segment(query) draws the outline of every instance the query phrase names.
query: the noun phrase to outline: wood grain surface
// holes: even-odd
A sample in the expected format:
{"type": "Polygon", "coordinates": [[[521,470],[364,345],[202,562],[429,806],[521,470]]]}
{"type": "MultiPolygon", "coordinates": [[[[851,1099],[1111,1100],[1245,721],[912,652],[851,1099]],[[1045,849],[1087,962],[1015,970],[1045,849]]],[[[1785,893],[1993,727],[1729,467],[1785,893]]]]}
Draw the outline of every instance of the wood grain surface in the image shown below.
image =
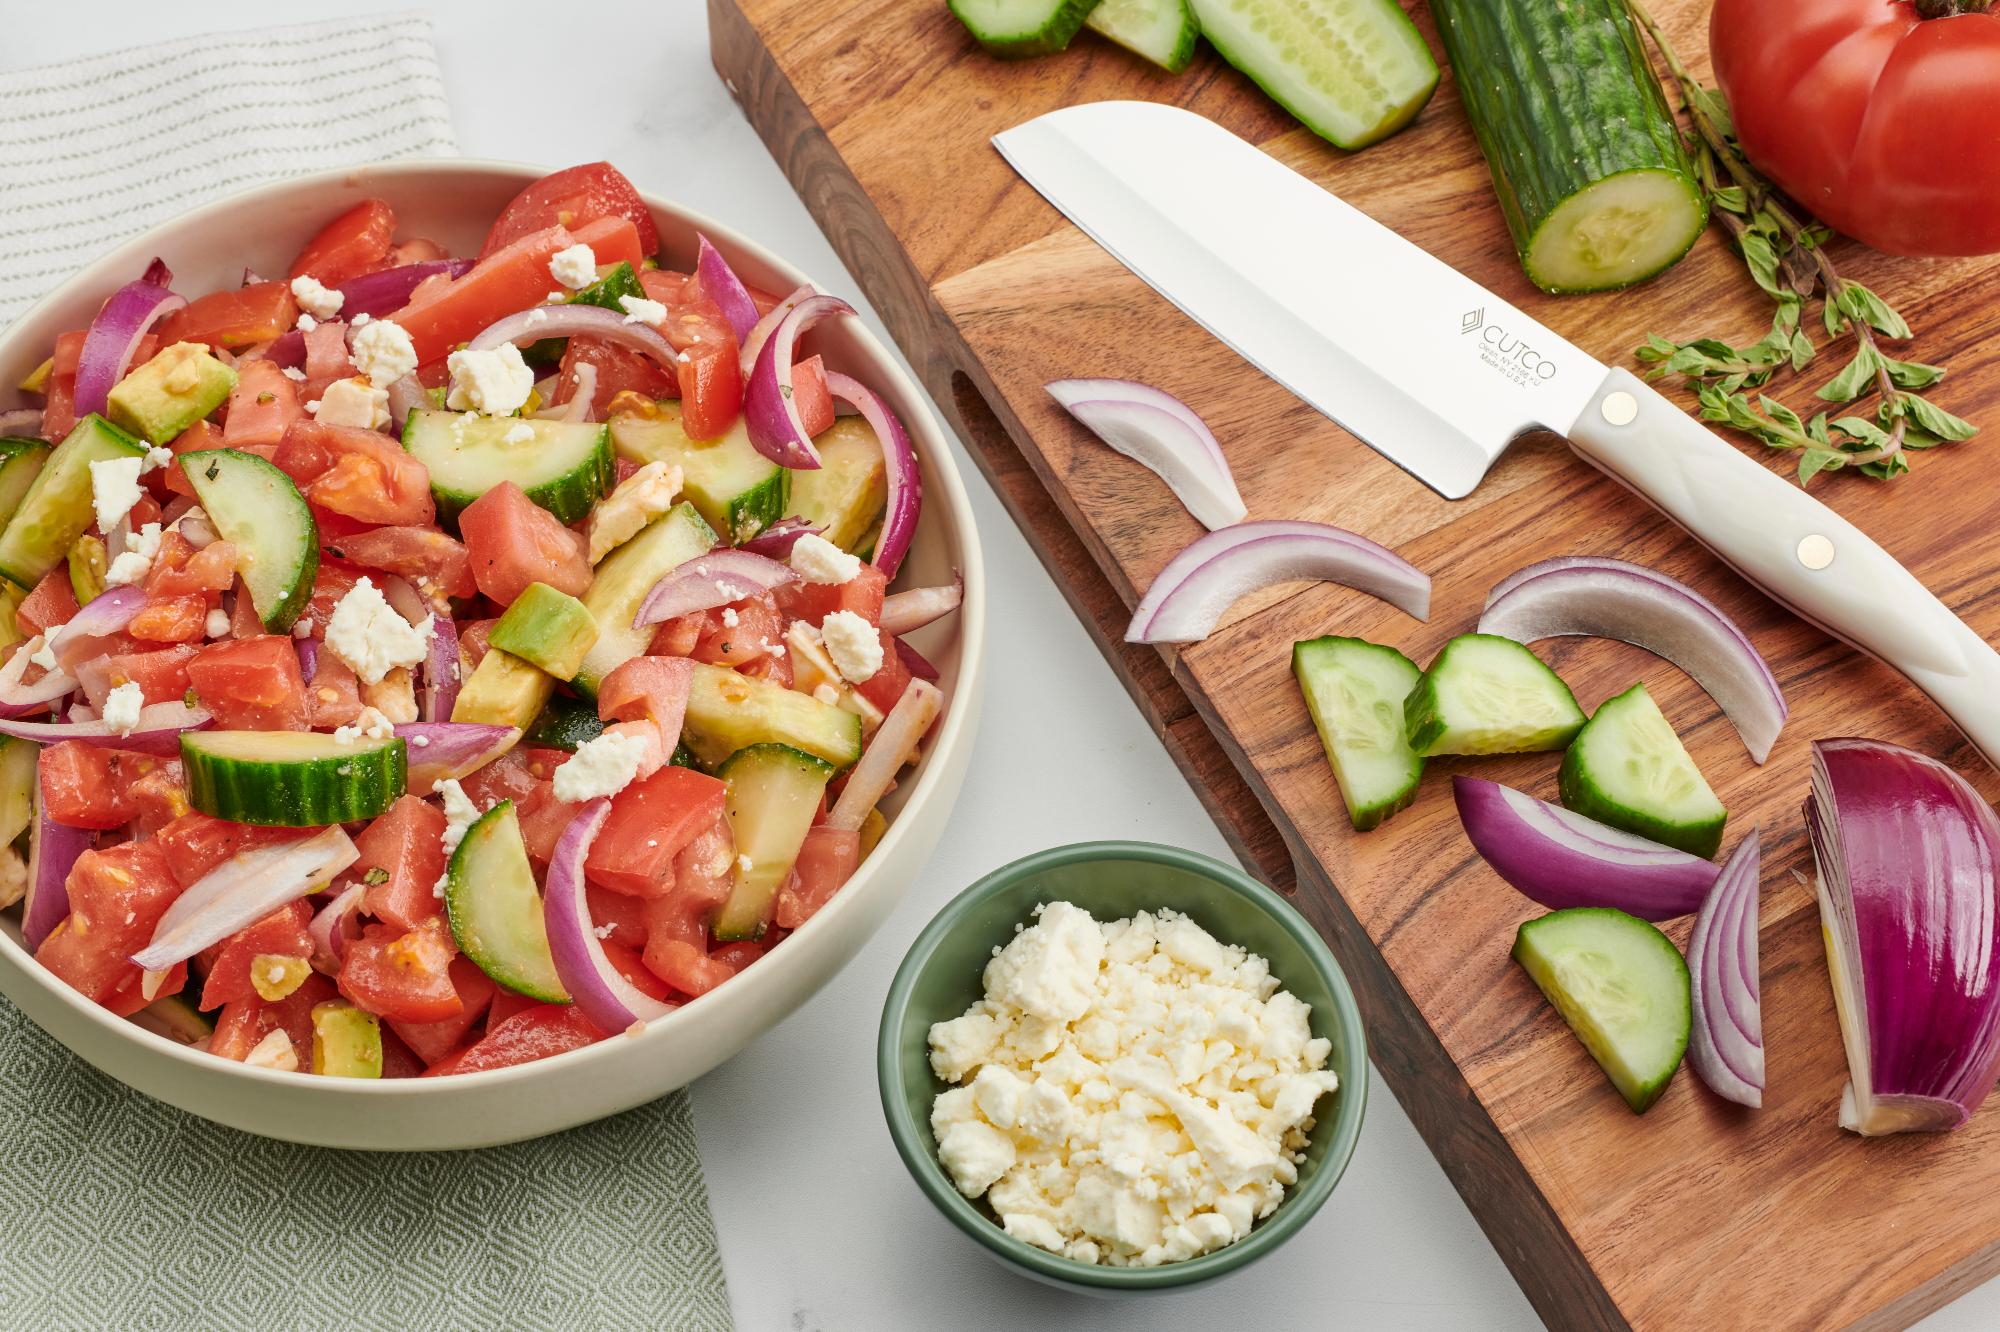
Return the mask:
{"type": "MultiPolygon", "coordinates": [[[[1350,156],[1307,134],[1210,54],[1172,77],[1087,36],[1061,56],[1017,64],[987,59],[936,0],[849,0],[836,10],[775,0],[710,0],[715,65],[1244,861],[1286,890],[1334,946],[1363,1002],[1376,1063],[1534,1303],[1553,1327],[1900,1327],[2000,1269],[2000,1110],[1953,1134],[1863,1141],[1835,1127],[1845,1067],[1832,1009],[1800,815],[1812,738],[1859,734],[1903,743],[1948,760],[1992,797],[2000,785],[1931,705],[1898,676],[1791,617],[1549,435],[1519,442],[1468,500],[1446,502],[1252,369],[1070,226],[989,148],[990,135],[1056,106],[1125,96],[1177,103],[1209,116],[1458,267],[1613,366],[1649,332],[1753,341],[1769,323],[1761,297],[1713,234],[1668,275],[1624,294],[1556,299],[1532,290],[1522,275],[1449,79],[1409,131],[1350,156]],[[1684,1071],[1651,1113],[1633,1117],[1507,954],[1517,926],[1538,911],[1484,868],[1459,829],[1446,778],[1466,770],[1554,798],[1557,755],[1433,760],[1416,805],[1373,834],[1353,834],[1288,667],[1292,642],[1332,631],[1393,644],[1421,663],[1473,623],[1489,586],[1519,565],[1565,553],[1640,560],[1685,580],[1733,614],[1771,662],[1794,711],[1767,765],[1756,766],[1708,696],[1671,665],[1619,643],[1557,639],[1537,646],[1587,708],[1644,679],[1731,813],[1731,837],[1759,825],[1766,845],[1760,918],[1770,1091],[1761,1113],[1722,1104],[1684,1071]],[[1288,586],[1238,605],[1220,633],[1182,652],[1136,649],[1121,642],[1129,610],[1163,564],[1200,531],[1158,480],[1088,437],[1040,387],[1074,375],[1142,378],[1188,399],[1220,436],[1253,517],[1332,521],[1394,546],[1436,580],[1428,624],[1337,586],[1288,586]]],[[[2000,637],[2000,551],[1989,453],[2000,446],[2000,371],[1988,353],[2000,325],[2000,265],[1892,260],[1839,243],[1839,263],[1895,303],[1920,331],[1911,355],[1954,367],[1933,400],[1996,434],[1920,456],[1913,473],[1889,484],[1836,474],[1813,490],[1879,540],[1990,640],[2000,637]]],[[[1705,70],[1706,0],[1664,0],[1654,7],[1678,45],[1705,70]]],[[[1819,379],[1779,386],[1800,407],[1819,379]]],[[[1793,460],[1743,446],[1775,470],[1793,460]]]]}

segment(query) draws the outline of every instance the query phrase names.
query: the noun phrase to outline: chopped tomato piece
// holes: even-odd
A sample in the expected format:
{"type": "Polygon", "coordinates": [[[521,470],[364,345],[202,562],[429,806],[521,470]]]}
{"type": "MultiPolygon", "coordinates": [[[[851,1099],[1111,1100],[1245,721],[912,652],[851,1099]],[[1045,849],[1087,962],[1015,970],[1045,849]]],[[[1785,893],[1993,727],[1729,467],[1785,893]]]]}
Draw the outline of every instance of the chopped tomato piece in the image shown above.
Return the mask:
{"type": "Polygon", "coordinates": [[[815,437],[833,425],[836,415],[827,382],[822,358],[817,355],[794,364],[792,374],[793,402],[808,437],[815,437]]]}
{"type": "Polygon", "coordinates": [[[258,993],[253,982],[252,964],[260,957],[309,959],[314,949],[307,928],[313,916],[312,906],[302,899],[293,901],[224,941],[206,977],[199,1007],[205,1011],[258,993]]]}
{"type": "Polygon", "coordinates": [[[398,1034],[394,1027],[384,1024],[380,1031],[382,1054],[381,1080],[419,1077],[425,1072],[427,1065],[398,1034]]]}
{"type": "Polygon", "coordinates": [[[145,585],[148,596],[161,599],[226,591],[233,585],[236,571],[237,553],[233,543],[218,540],[198,550],[177,531],[164,533],[145,585]]]}
{"type": "Polygon", "coordinates": [[[638,227],[626,216],[600,218],[580,224],[566,223],[577,243],[589,245],[598,264],[602,266],[625,262],[638,269],[650,251],[642,238],[638,227]]]}
{"type": "Polygon", "coordinates": [[[264,358],[241,363],[238,369],[238,381],[229,398],[223,436],[226,447],[242,450],[273,448],[281,441],[288,427],[303,415],[295,383],[273,362],[264,358]]]}
{"type": "Polygon", "coordinates": [[[144,642],[167,643],[192,643],[204,636],[208,602],[203,596],[194,595],[163,598],[149,601],[128,624],[125,631],[131,638],[144,642]]]}
{"type": "Polygon", "coordinates": [[[694,660],[733,668],[745,665],[758,658],[783,652],[783,620],[770,594],[761,594],[708,613],[707,624],[691,654],[694,660]]]}
{"type": "Polygon", "coordinates": [[[470,597],[477,592],[466,547],[433,526],[384,526],[338,539],[337,555],[361,566],[407,577],[423,592],[458,598],[470,597]]]}
{"type": "Polygon", "coordinates": [[[74,408],[74,374],[68,375],[52,375],[44,402],[42,429],[45,437],[53,441],[63,440],[73,429],[77,420],[74,408]]]}
{"type": "Polygon", "coordinates": [[[274,1030],[286,1031],[302,1071],[310,1069],[313,1031],[312,1008],[337,997],[333,986],[324,976],[309,974],[298,990],[278,1001],[269,1002],[254,994],[224,1006],[218,1018],[210,1046],[211,1053],[241,1062],[274,1030]]]}
{"type": "Polygon", "coordinates": [[[339,321],[328,321],[319,324],[304,334],[305,361],[304,370],[306,377],[299,387],[302,400],[309,402],[320,398],[330,384],[337,380],[354,376],[355,370],[347,345],[347,324],[339,321]]]}
{"type": "Polygon", "coordinates": [[[574,166],[551,174],[527,186],[508,204],[491,227],[480,253],[481,260],[530,233],[558,225],[576,229],[603,218],[622,217],[632,222],[639,254],[650,254],[659,248],[658,232],[649,210],[629,180],[607,161],[574,166]]]}
{"type": "Polygon", "coordinates": [[[471,559],[473,577],[481,592],[502,606],[510,605],[530,583],[540,581],[572,596],[581,596],[590,584],[591,572],[583,539],[529,499],[516,483],[504,480],[461,512],[459,526],[471,559]]]}
{"type": "Polygon", "coordinates": [[[154,987],[146,985],[145,974],[136,968],[101,1001],[106,1008],[117,1016],[130,1017],[159,998],[179,994],[186,984],[189,973],[188,962],[182,961],[170,968],[154,987]]]}
{"type": "Polygon", "coordinates": [[[66,623],[80,610],[66,566],[60,565],[45,576],[22,601],[15,614],[17,627],[29,637],[44,633],[50,627],[66,623]]]}
{"type": "Polygon", "coordinates": [[[161,827],[154,838],[166,857],[169,870],[181,885],[188,888],[225,862],[247,851],[297,840],[311,834],[311,830],[257,826],[217,818],[198,812],[187,812],[161,827]]]}
{"type": "Polygon", "coordinates": [[[641,655],[613,669],[600,682],[598,693],[598,715],[606,721],[652,721],[658,724],[681,715],[691,680],[692,668],[681,663],[641,655]]]}
{"type": "Polygon", "coordinates": [[[554,795],[552,783],[544,781],[517,804],[516,812],[524,844],[531,858],[538,863],[545,864],[551,859],[560,836],[581,806],[560,801],[554,795]]]}
{"type": "Polygon", "coordinates": [[[157,330],[161,346],[187,341],[233,350],[275,340],[297,323],[298,311],[287,282],[265,282],[203,295],[163,318],[157,330]]]}
{"type": "Polygon", "coordinates": [[[454,346],[465,342],[502,317],[541,304],[553,283],[547,264],[555,253],[575,243],[569,231],[559,225],[521,236],[482,256],[475,268],[448,283],[413,294],[411,302],[390,317],[410,334],[420,365],[441,361],[454,346]]]}
{"type": "Polygon", "coordinates": [[[190,644],[154,650],[112,654],[90,658],[80,663],[74,673],[93,707],[101,710],[110,691],[126,683],[138,684],[145,704],[182,701],[190,686],[186,665],[198,650],[190,644]]]}
{"type": "Polygon", "coordinates": [[[715,302],[700,291],[698,281],[679,282],[678,275],[647,272],[640,279],[647,296],[668,306],[668,314],[658,330],[682,357],[675,366],[682,404],[682,429],[692,440],[718,439],[738,417],[743,397],[739,347],[732,328],[715,302]]]}
{"type": "Polygon", "coordinates": [[[578,1049],[604,1039],[605,1035],[571,1005],[537,1004],[496,1023],[489,1021],[489,1030],[482,1039],[458,1055],[429,1069],[426,1076],[485,1071],[517,1065],[578,1049]]]}
{"type": "Polygon", "coordinates": [[[352,207],[331,221],[307,242],[288,270],[288,277],[310,275],[327,287],[335,287],[381,266],[390,249],[396,225],[395,212],[385,200],[370,198],[352,207]]]}
{"type": "Polygon", "coordinates": [[[461,657],[461,678],[469,678],[489,649],[489,639],[492,628],[499,622],[496,618],[462,622],[459,627],[459,642],[461,657]]]}
{"type": "Polygon", "coordinates": [[[588,364],[596,375],[589,418],[601,420],[613,398],[628,391],[654,400],[679,396],[678,382],[672,372],[646,353],[588,335],[573,335],[568,341],[552,396],[553,405],[565,404],[576,397],[579,369],[588,364]]]}
{"type": "MultiPolygon", "coordinates": [[[[205,419],[193,424],[170,442],[169,447],[177,459],[183,454],[226,447],[224,431],[205,419]]],[[[186,475],[184,465],[177,461],[164,472],[164,486],[171,494],[191,496],[196,492],[186,475]]],[[[274,451],[270,446],[260,446],[244,450],[268,459],[274,451]]]]}
{"type": "Polygon", "coordinates": [[[444,260],[450,257],[449,253],[442,245],[428,238],[416,237],[392,246],[384,261],[384,266],[391,268],[444,260]]]}
{"type": "Polygon", "coordinates": [[[894,707],[908,687],[913,677],[909,668],[895,648],[895,639],[886,630],[877,630],[883,656],[883,665],[868,680],[853,686],[859,695],[885,714],[894,707]]]}
{"type": "Polygon", "coordinates": [[[708,625],[707,612],[696,612],[664,621],[658,627],[648,648],[648,655],[676,657],[686,657],[691,655],[708,625]]]}
{"type": "Polygon", "coordinates": [[[362,710],[358,678],[350,666],[331,651],[323,650],[317,653],[314,673],[306,686],[307,723],[314,729],[335,728],[353,723],[362,710]]]}
{"type": "Polygon", "coordinates": [[[348,943],[337,981],[342,994],[358,1006],[382,1018],[420,1023],[440,1021],[458,1015],[464,1006],[450,975],[450,965],[457,952],[444,919],[434,916],[409,931],[386,923],[366,926],[361,937],[348,943]]]}
{"type": "Polygon", "coordinates": [[[794,676],[788,653],[758,657],[736,669],[746,677],[768,680],[783,688],[790,689],[794,687],[794,676]]]}
{"type": "Polygon", "coordinates": [[[113,829],[134,821],[158,796],[153,788],[135,789],[144,777],[157,775],[185,789],[179,760],[124,750],[86,745],[77,741],[63,741],[43,748],[38,760],[39,778],[45,810],[54,821],[75,828],[113,829]]]}
{"type": "Polygon", "coordinates": [[[525,752],[516,747],[461,780],[461,788],[474,805],[483,811],[504,800],[512,800],[518,805],[537,790],[545,779],[531,771],[525,752]]]}
{"type": "Polygon", "coordinates": [[[448,973],[460,1003],[458,1012],[448,1017],[430,1022],[391,1021],[389,1025],[396,1034],[425,1065],[434,1064],[457,1048],[475,1023],[489,1011],[497,989],[496,984],[468,959],[461,956],[451,960],[448,973]]]}
{"type": "Polygon", "coordinates": [[[668,1002],[672,996],[671,987],[646,967],[640,953],[631,948],[607,938],[600,943],[606,958],[625,980],[647,996],[661,1002],[668,1002]]]}
{"type": "Polygon", "coordinates": [[[607,890],[587,881],[586,896],[591,920],[597,929],[608,931],[603,937],[607,943],[615,942],[629,949],[643,951],[647,936],[645,908],[641,900],[626,894],[607,890]]]}
{"type": "Polygon", "coordinates": [[[71,912],[41,944],[36,958],[56,976],[94,1002],[104,1002],[123,986],[138,977],[141,970],[130,961],[130,954],[148,944],[160,918],[181,891],[157,845],[150,842],[129,842],[104,850],[86,850],[72,868],[67,883],[71,912]]]}
{"type": "Polygon", "coordinates": [[[337,562],[322,557],[317,571],[313,590],[307,606],[299,620],[309,626],[312,637],[323,637],[325,627],[338,603],[355,587],[363,573],[337,562]]]}
{"type": "Polygon", "coordinates": [[[699,944],[678,940],[667,940],[662,942],[649,942],[644,954],[645,965],[675,990],[691,997],[699,997],[735,975],[735,969],[726,962],[708,955],[699,944]]]}
{"type": "Polygon", "coordinates": [[[826,904],[851,876],[860,861],[859,831],[834,829],[822,823],[809,831],[794,867],[793,875],[780,891],[775,908],[775,923],[782,928],[796,929],[826,904]]]}
{"type": "Polygon", "coordinates": [[[361,855],[350,871],[355,881],[365,883],[364,911],[406,931],[438,915],[445,906],[434,890],[445,869],[446,858],[442,843],[446,822],[444,814],[434,805],[418,797],[405,794],[356,837],[356,845],[361,855]]]}
{"type": "Polygon", "coordinates": [[[790,617],[817,627],[822,625],[827,614],[842,610],[852,611],[873,624],[879,624],[888,579],[875,565],[863,564],[856,576],[843,583],[831,584],[799,582],[780,587],[774,594],[778,608],[790,617]]]}
{"type": "Polygon", "coordinates": [[[215,643],[199,651],[187,666],[192,687],[222,729],[297,730],[306,729],[305,689],[296,649],[289,636],[268,635],[215,643]]]}
{"type": "Polygon", "coordinates": [[[497,991],[488,1013],[488,1031],[494,1030],[502,1023],[516,1014],[537,1006],[539,1001],[501,986],[497,991]]]}
{"type": "Polygon", "coordinates": [[[51,376],[65,376],[74,377],[80,365],[81,355],[88,338],[87,331],[77,330],[58,334],[54,344],[51,357],[51,376]]]}
{"type": "Polygon", "coordinates": [[[727,788],[720,780],[686,768],[667,765],[642,781],[634,782],[612,798],[610,813],[593,843],[586,862],[586,877],[604,887],[647,898],[668,893],[675,887],[674,860],[696,836],[713,825],[723,812],[727,788]]]}
{"type": "MultiPolygon", "coordinates": [[[[303,492],[310,503],[367,523],[398,524],[430,523],[436,517],[426,466],[381,432],[356,428],[324,425],[304,418],[291,425],[280,448],[280,458],[291,458],[302,471],[323,456],[330,464],[323,470],[313,470],[303,492]]],[[[281,469],[292,471],[280,460],[281,469]]]]}

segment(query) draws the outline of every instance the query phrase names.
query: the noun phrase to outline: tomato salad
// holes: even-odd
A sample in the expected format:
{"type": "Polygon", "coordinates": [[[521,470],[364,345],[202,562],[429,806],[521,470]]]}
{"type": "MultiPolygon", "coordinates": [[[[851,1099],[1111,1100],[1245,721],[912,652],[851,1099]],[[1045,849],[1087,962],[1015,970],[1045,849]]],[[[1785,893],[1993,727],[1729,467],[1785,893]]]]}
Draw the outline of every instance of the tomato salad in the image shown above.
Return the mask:
{"type": "Polygon", "coordinates": [[[879,806],[942,711],[938,672],[900,637],[957,609],[956,585],[890,591],[916,525],[922,490],[910,439],[885,401],[805,347],[812,324],[853,310],[809,287],[784,295],[748,287],[704,237],[665,238],[626,177],[602,162],[555,173],[514,198],[473,256],[400,234],[391,205],[369,198],[327,222],[280,277],[246,272],[237,288],[187,296],[160,261],[108,298],[88,327],[64,334],[19,386],[38,404],[0,415],[0,596],[0,908],[22,899],[22,934],[42,965],[93,1003],[221,1057],[284,1070],[353,1077],[427,1076],[493,1069],[569,1051],[660,1017],[748,968],[837,894],[885,829],[879,806]]]}

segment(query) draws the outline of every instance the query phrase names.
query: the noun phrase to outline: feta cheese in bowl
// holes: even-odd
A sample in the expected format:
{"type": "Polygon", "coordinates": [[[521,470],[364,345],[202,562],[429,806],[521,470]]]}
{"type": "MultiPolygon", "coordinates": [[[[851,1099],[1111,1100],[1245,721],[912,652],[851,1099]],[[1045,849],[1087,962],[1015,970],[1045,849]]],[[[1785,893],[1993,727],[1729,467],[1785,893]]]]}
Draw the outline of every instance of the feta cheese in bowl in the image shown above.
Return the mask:
{"type": "Polygon", "coordinates": [[[1357,1140],[1368,1079],[1365,1042],[1352,994],[1324,942],[1284,899],[1238,870],[1190,852],[1140,843],[1093,843],[1047,851],[990,874],[945,908],[913,946],[891,989],[878,1044],[878,1074],[891,1136],[918,1185],[949,1219],[1004,1263],[1037,1279],[1099,1293],[1149,1290],[1207,1281],[1258,1260],[1303,1226],[1331,1192],[1357,1140]]]}

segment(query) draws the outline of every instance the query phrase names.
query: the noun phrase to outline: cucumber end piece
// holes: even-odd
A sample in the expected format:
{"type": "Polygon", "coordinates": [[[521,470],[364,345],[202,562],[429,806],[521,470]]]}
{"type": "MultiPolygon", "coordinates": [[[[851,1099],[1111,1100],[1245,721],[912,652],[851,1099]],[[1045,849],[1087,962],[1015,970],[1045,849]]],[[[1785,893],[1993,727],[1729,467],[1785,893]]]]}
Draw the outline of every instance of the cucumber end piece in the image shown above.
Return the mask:
{"type": "Polygon", "coordinates": [[[1550,293],[1569,294],[1620,289],[1647,280],[1671,267],[1687,254],[1708,225],[1708,203],[1695,183],[1677,170],[1646,168],[1616,174],[1595,182],[1562,202],[1542,223],[1522,249],[1522,262],[1530,279],[1550,293]]]}
{"type": "Polygon", "coordinates": [[[1691,986],[1686,962],[1670,940],[1652,924],[1611,908],[1577,908],[1550,913],[1520,926],[1512,954],[1598,1064],[1634,1113],[1643,1114],[1662,1097],[1685,1053],[1692,1026],[1691,986]]]}

